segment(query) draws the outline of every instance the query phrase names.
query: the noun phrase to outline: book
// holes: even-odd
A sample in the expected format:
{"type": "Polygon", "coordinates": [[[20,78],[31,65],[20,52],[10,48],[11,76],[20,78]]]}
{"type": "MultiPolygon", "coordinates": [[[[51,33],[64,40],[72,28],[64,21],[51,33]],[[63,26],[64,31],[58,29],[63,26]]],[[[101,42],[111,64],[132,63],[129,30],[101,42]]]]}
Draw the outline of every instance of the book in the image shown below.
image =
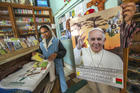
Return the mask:
{"type": "Polygon", "coordinates": [[[0,54],[3,55],[7,53],[6,50],[3,49],[1,45],[0,46],[0,54]]]}
{"type": "Polygon", "coordinates": [[[46,68],[48,64],[48,62],[49,61],[45,60],[40,62],[36,61],[33,66],[35,68],[39,67],[44,68],[46,68]]]}
{"type": "Polygon", "coordinates": [[[14,49],[17,50],[22,48],[21,44],[19,43],[21,42],[16,41],[14,43],[13,41],[14,47],[14,49]]]}
{"type": "Polygon", "coordinates": [[[38,40],[33,40],[34,45],[38,45],[39,44],[38,40]]]}
{"type": "Polygon", "coordinates": [[[23,48],[22,47],[20,43],[20,42],[19,38],[11,38],[10,41],[13,42],[14,48],[16,50],[23,48]]]}
{"type": "Polygon", "coordinates": [[[13,42],[8,42],[10,41],[6,42],[7,48],[8,46],[9,51],[14,51],[15,49],[14,50],[14,46],[13,42]]]}
{"type": "Polygon", "coordinates": [[[26,38],[25,42],[28,47],[31,47],[31,44],[30,43],[26,38]]]}
{"type": "Polygon", "coordinates": [[[23,48],[27,48],[28,47],[24,41],[21,41],[20,43],[23,48]]]}
{"type": "Polygon", "coordinates": [[[1,40],[0,41],[0,45],[8,54],[10,52],[6,44],[3,39],[1,40]]]}
{"type": "Polygon", "coordinates": [[[36,51],[35,55],[32,56],[31,59],[39,62],[42,62],[44,59],[43,55],[37,52],[36,51]]]}

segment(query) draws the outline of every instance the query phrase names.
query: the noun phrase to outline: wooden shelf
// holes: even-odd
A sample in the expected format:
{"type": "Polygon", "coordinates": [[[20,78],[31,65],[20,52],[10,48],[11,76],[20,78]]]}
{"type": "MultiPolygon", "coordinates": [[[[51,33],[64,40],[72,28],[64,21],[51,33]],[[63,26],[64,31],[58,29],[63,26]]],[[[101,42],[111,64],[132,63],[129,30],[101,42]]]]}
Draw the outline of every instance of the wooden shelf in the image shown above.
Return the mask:
{"type": "Polygon", "coordinates": [[[20,30],[19,33],[20,31],[20,35],[35,35],[35,30],[20,30]]]}
{"type": "Polygon", "coordinates": [[[44,24],[50,24],[50,22],[37,22],[37,25],[44,24]]]}
{"type": "Polygon", "coordinates": [[[20,33],[25,32],[32,32],[36,30],[19,30],[20,33]]]}
{"type": "MultiPolygon", "coordinates": [[[[136,90],[134,90],[138,88],[138,91],[139,91],[140,88],[140,82],[139,81],[131,80],[129,78],[127,84],[129,86],[127,87],[126,93],[135,93],[136,90]],[[132,86],[134,86],[132,87],[132,86]],[[135,88],[134,88],[135,87],[135,88]]],[[[138,93],[138,92],[137,93],[138,93]]]]}
{"type": "Polygon", "coordinates": [[[138,23],[140,22],[140,18],[138,18],[134,19],[135,22],[138,23]]]}
{"type": "Polygon", "coordinates": [[[4,25],[0,25],[0,28],[12,28],[12,26],[4,25]]]}
{"type": "Polygon", "coordinates": [[[49,18],[49,15],[39,14],[35,14],[36,17],[45,17],[49,18]]]}
{"type": "MultiPolygon", "coordinates": [[[[33,25],[35,30],[35,34],[37,37],[38,39],[39,37],[39,35],[37,26],[43,24],[51,24],[51,22],[53,22],[52,18],[53,19],[51,12],[51,8],[47,7],[43,7],[33,6],[27,5],[15,4],[2,2],[1,4],[0,2],[0,9],[1,11],[5,10],[3,11],[8,11],[8,13],[6,12],[1,12],[0,20],[10,20],[12,25],[13,26],[0,26],[0,29],[3,28],[1,29],[6,28],[12,28],[14,36],[15,37],[21,37],[19,31],[20,29],[17,27],[22,26],[25,24],[33,25]],[[47,22],[41,22],[37,23],[36,20],[37,22],[36,18],[48,18],[50,19],[50,23],[47,22]],[[24,10],[23,12],[24,13],[20,12],[16,12],[15,10],[17,9],[17,11],[19,10],[23,11],[22,10],[24,10]],[[25,12],[24,11],[27,11],[25,10],[30,10],[31,11],[27,13],[25,12]],[[32,20],[30,20],[34,22],[30,22],[28,19],[29,17],[29,19],[32,18],[32,20]],[[22,21],[22,23],[19,23],[15,21],[22,21]],[[18,20],[19,17],[20,17],[22,18],[18,20]],[[44,12],[45,10],[45,14],[43,14],[44,12]],[[29,22],[24,22],[27,21],[28,21],[29,22]],[[39,12],[40,11],[42,12],[39,12]],[[26,19],[27,17],[27,20],[26,19]]],[[[24,34],[22,35],[26,35],[28,34],[24,34]]]]}
{"type": "MultiPolygon", "coordinates": [[[[13,33],[13,37],[18,38],[22,37],[24,38],[29,37],[24,35],[28,35],[37,36],[37,38],[39,38],[37,25],[36,22],[37,21],[36,18],[45,18],[49,17],[49,18],[53,23],[52,19],[53,19],[51,12],[51,8],[41,7],[27,5],[15,4],[9,3],[5,3],[1,2],[0,5],[0,10],[4,10],[8,11],[8,14],[2,13],[1,11],[2,15],[0,13],[0,21],[6,20],[11,21],[12,26],[0,26],[0,29],[12,28],[13,33]],[[23,28],[18,26],[23,26],[25,24],[29,24],[34,26],[33,29],[34,29],[33,31],[27,30],[23,30],[24,33],[25,31],[25,34],[21,34],[23,33],[19,30],[23,28]],[[15,9],[21,9],[28,10],[32,10],[32,14],[22,14],[16,13],[15,9]],[[45,14],[46,15],[36,15],[35,16],[34,11],[37,11],[35,10],[43,11],[45,10],[49,12],[49,15],[45,14]],[[19,23],[15,21],[21,21],[24,23],[19,23]],[[28,21],[31,19],[29,18],[33,18],[31,20],[32,22],[28,21]],[[24,22],[27,21],[30,23],[28,23],[24,22]],[[26,32],[27,32],[29,33],[26,34],[26,32]],[[7,15],[9,14],[9,16],[7,15]]],[[[24,48],[14,51],[11,52],[0,56],[0,80],[4,78],[10,74],[16,71],[26,63],[30,62],[31,60],[31,53],[39,48],[39,46],[33,46],[35,47],[24,48]],[[4,72],[3,70],[4,68],[4,72]]],[[[46,84],[43,80],[43,86],[41,86],[41,89],[39,84],[39,88],[36,90],[38,91],[33,91],[33,93],[40,93],[44,88],[46,84]]],[[[5,34],[6,33],[0,33],[0,34],[4,34],[2,37],[1,38],[6,35],[5,34]]],[[[41,24],[43,24],[42,22],[41,24]]]]}
{"type": "Polygon", "coordinates": [[[11,34],[0,34],[1,37],[8,36],[12,37],[11,36],[13,37],[15,35],[11,34]]]}
{"type": "Polygon", "coordinates": [[[1,7],[0,5],[0,10],[6,10],[9,9],[5,6],[6,7],[1,7]]]}
{"type": "Polygon", "coordinates": [[[140,12],[138,13],[136,13],[133,18],[134,22],[139,23],[140,21],[140,12]]]}
{"type": "Polygon", "coordinates": [[[0,20],[10,20],[10,18],[8,17],[4,17],[0,16],[0,20]]]}
{"type": "Polygon", "coordinates": [[[50,8],[48,7],[37,7],[33,6],[34,10],[37,11],[44,10],[48,10],[49,12],[50,8]]]}
{"type": "Polygon", "coordinates": [[[23,14],[17,13],[16,12],[15,17],[33,17],[33,14],[23,14]]]}
{"type": "Polygon", "coordinates": [[[129,60],[132,61],[140,62],[140,57],[130,56],[129,55],[129,60]]]}
{"type": "Polygon", "coordinates": [[[0,32],[0,36],[13,36],[14,35],[13,32],[0,32]]]}
{"type": "Polygon", "coordinates": [[[35,33],[25,33],[20,35],[23,35],[21,36],[26,35],[35,35],[35,33]]]}
{"type": "Polygon", "coordinates": [[[134,18],[139,17],[140,17],[140,11],[138,14],[137,12],[134,16],[134,18]]]}
{"type": "Polygon", "coordinates": [[[34,22],[28,22],[24,21],[26,22],[22,21],[24,22],[16,22],[17,25],[21,25],[30,24],[34,24],[34,22]]]}
{"type": "Polygon", "coordinates": [[[1,14],[1,17],[8,17],[10,15],[8,14],[1,14]]]}
{"type": "Polygon", "coordinates": [[[140,85],[140,82],[137,80],[132,80],[128,79],[128,83],[136,85],[140,85]]]}
{"type": "Polygon", "coordinates": [[[130,71],[134,73],[140,74],[140,72],[139,72],[136,70],[132,69],[128,69],[128,71],[130,71]]]}
{"type": "Polygon", "coordinates": [[[40,47],[38,46],[33,46],[35,47],[24,48],[17,50],[7,54],[0,56],[0,65],[13,60],[28,54],[38,49],[40,47]]]}
{"type": "Polygon", "coordinates": [[[8,31],[6,32],[0,31],[0,33],[14,33],[12,31],[8,31]]]}

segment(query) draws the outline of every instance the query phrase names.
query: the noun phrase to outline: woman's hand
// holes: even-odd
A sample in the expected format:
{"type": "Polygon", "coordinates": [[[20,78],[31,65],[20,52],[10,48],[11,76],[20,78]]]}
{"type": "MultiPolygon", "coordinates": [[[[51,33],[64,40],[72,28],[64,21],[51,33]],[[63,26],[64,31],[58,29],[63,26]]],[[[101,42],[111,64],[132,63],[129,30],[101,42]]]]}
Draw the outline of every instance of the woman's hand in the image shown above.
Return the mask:
{"type": "Polygon", "coordinates": [[[54,53],[48,57],[48,61],[54,61],[57,56],[57,53],[54,53]]]}
{"type": "Polygon", "coordinates": [[[36,55],[37,52],[32,52],[32,56],[36,55]]]}

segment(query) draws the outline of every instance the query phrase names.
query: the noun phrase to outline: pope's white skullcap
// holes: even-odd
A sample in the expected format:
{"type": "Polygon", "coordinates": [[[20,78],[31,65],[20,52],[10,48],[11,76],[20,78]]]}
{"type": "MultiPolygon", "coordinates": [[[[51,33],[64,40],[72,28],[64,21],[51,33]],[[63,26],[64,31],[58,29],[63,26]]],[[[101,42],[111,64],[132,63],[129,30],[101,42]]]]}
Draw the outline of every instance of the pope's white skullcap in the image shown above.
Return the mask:
{"type": "Polygon", "coordinates": [[[98,28],[94,28],[89,32],[97,30],[102,32],[103,34],[104,32],[101,28],[97,27],[98,28]]]}

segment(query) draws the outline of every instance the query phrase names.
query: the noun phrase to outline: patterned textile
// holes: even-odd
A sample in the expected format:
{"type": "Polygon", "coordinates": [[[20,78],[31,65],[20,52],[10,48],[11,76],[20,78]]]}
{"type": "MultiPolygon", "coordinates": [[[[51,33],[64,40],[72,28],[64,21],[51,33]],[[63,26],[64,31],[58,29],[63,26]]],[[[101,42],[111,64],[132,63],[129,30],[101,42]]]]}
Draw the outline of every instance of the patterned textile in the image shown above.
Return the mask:
{"type": "Polygon", "coordinates": [[[128,24],[123,23],[123,25],[121,25],[121,32],[120,30],[121,34],[121,38],[122,42],[121,40],[121,46],[124,48],[128,48],[129,46],[130,44],[131,46],[131,42],[133,37],[136,32],[140,31],[140,29],[137,25],[136,23],[132,22],[130,25],[128,24]]]}

